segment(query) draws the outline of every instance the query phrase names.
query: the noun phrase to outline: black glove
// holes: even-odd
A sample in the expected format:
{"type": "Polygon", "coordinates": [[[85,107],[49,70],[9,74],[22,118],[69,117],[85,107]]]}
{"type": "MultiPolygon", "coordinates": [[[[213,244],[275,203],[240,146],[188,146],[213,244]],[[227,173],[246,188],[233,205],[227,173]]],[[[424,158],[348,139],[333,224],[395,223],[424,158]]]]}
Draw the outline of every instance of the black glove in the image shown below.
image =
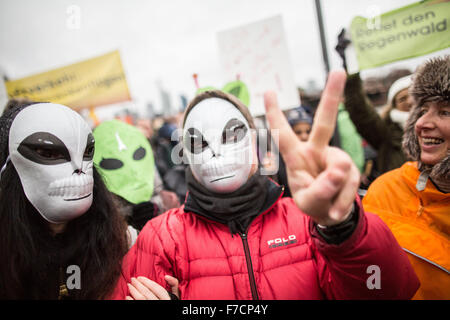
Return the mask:
{"type": "Polygon", "coordinates": [[[345,28],[343,28],[339,34],[338,37],[338,43],[335,48],[335,49],[341,58],[343,62],[343,67],[347,72],[347,65],[345,55],[345,51],[348,46],[351,42],[349,39],[345,38],[345,28]]]}

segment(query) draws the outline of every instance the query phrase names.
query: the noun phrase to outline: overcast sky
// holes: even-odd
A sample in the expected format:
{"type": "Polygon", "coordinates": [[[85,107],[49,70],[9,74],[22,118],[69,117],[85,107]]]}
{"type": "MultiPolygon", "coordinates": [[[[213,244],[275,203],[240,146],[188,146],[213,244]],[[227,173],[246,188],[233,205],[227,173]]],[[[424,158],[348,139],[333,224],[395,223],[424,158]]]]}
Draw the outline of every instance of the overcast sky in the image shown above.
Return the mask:
{"type": "MultiPolygon", "coordinates": [[[[69,0],[1,0],[0,5],[0,66],[9,78],[16,79],[70,64],[118,49],[121,55],[131,94],[137,104],[146,104],[149,100],[158,107],[160,99],[157,87],[157,82],[169,91],[175,104],[179,104],[177,94],[183,94],[192,99],[196,89],[192,77],[192,73],[198,73],[200,85],[221,87],[224,83],[217,43],[217,32],[253,22],[280,14],[282,16],[296,84],[305,87],[310,79],[322,87],[325,77],[314,0],[146,0],[69,0]],[[69,9],[73,5],[80,9],[79,28],[72,28],[69,9]]],[[[331,67],[340,67],[340,60],[334,50],[337,35],[342,27],[348,26],[355,15],[369,16],[375,5],[382,13],[414,2],[410,0],[321,0],[331,67]]]]}

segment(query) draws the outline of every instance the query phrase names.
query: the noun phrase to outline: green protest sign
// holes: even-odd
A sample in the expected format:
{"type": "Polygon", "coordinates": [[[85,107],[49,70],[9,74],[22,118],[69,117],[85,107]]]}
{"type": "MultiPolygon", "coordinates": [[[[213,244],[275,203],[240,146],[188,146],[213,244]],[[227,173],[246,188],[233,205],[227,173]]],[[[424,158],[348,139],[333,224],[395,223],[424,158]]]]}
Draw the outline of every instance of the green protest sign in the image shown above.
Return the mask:
{"type": "Polygon", "coordinates": [[[379,16],[369,19],[361,17],[355,17],[352,21],[350,31],[352,40],[360,70],[372,68],[393,62],[423,55],[450,47],[450,33],[449,29],[450,5],[450,0],[424,0],[383,14],[379,16]]]}

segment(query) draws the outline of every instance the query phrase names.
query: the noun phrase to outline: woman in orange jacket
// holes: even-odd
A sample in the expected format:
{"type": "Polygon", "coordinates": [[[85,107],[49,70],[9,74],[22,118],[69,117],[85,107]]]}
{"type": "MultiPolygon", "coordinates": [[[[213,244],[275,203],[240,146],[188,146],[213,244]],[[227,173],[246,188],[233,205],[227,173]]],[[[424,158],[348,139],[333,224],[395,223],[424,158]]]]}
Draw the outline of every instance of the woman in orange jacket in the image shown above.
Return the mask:
{"type": "Polygon", "coordinates": [[[450,55],[427,61],[416,70],[410,92],[414,100],[414,105],[409,118],[403,139],[403,147],[407,155],[415,161],[405,163],[402,167],[386,173],[374,181],[363,200],[364,208],[368,211],[378,214],[391,229],[397,240],[407,253],[422,285],[413,298],[418,299],[450,299],[450,104],[450,55]]]}

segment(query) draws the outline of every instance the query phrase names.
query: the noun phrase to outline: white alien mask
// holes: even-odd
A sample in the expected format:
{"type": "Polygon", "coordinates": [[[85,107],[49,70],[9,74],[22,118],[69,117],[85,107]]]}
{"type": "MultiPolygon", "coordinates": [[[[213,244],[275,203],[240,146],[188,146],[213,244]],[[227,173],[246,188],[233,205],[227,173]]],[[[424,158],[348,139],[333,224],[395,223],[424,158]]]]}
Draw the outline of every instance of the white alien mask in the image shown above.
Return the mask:
{"type": "Polygon", "coordinates": [[[26,197],[47,222],[58,224],[69,221],[85,213],[92,204],[93,194],[93,172],[94,138],[88,125],[80,115],[66,106],[49,103],[39,103],[27,107],[18,113],[11,126],[9,136],[9,150],[10,158],[19,176],[26,197]]]}
{"type": "Polygon", "coordinates": [[[219,193],[229,193],[235,191],[247,181],[253,164],[257,162],[252,135],[249,124],[245,117],[232,103],[220,98],[207,98],[194,106],[187,116],[183,131],[184,149],[194,177],[203,185],[211,191],[219,193]]]}

